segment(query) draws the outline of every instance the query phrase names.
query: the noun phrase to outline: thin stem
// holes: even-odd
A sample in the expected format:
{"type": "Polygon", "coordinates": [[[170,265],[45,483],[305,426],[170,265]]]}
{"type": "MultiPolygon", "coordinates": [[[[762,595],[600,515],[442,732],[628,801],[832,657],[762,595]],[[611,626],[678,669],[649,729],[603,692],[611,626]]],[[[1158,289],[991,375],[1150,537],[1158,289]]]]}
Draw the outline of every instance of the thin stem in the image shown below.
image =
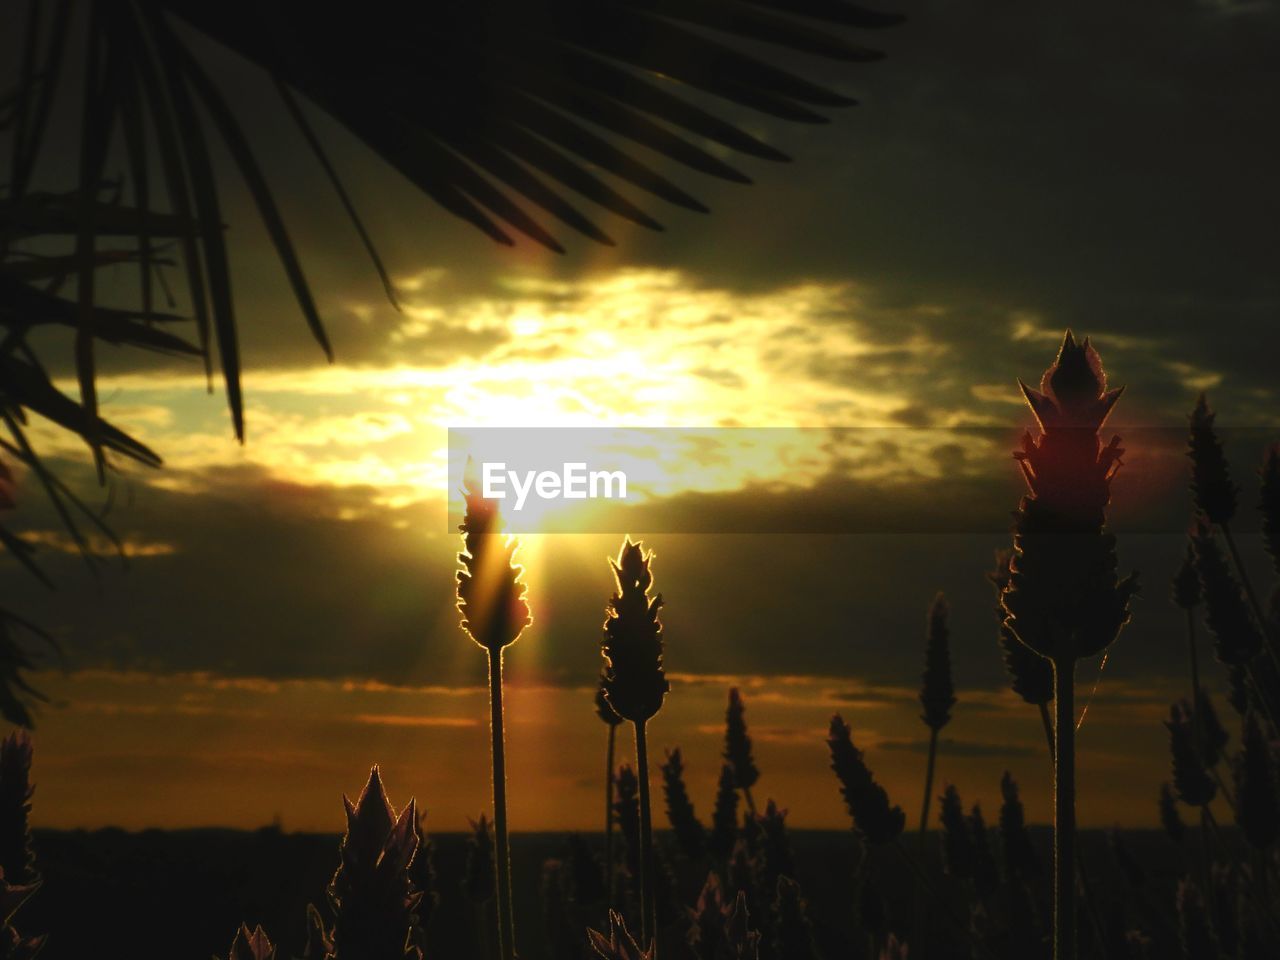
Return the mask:
{"type": "Polygon", "coordinates": [[[1044,730],[1049,755],[1051,762],[1054,760],[1055,752],[1055,738],[1052,719],[1048,703],[1042,701],[1038,706],[1044,730]]]}
{"type": "Polygon", "coordinates": [[[754,817],[756,813],[756,809],[752,795],[749,787],[743,787],[742,789],[749,813],[754,817]]]}
{"type": "Polygon", "coordinates": [[[614,883],[614,817],[613,813],[614,791],[614,767],[617,724],[609,724],[606,767],[606,813],[605,866],[606,896],[611,908],[613,905],[614,883]]]}
{"type": "Polygon", "coordinates": [[[489,666],[491,721],[491,750],[493,773],[493,797],[496,856],[498,927],[498,949],[501,960],[514,960],[515,955],[506,800],[505,752],[502,694],[502,650],[489,650],[489,666]]]}
{"type": "Polygon", "coordinates": [[[657,957],[656,937],[656,913],[650,793],[646,730],[645,721],[634,722],[639,787],[641,846],[640,851],[642,936],[642,950],[652,944],[652,959],[657,957]]]}
{"type": "Polygon", "coordinates": [[[922,837],[927,833],[928,823],[928,815],[931,803],[939,730],[931,727],[931,733],[927,760],[925,784],[919,832],[922,837]]]}
{"type": "Polygon", "coordinates": [[[1074,706],[1074,659],[1053,660],[1055,692],[1054,823],[1054,960],[1076,960],[1075,859],[1076,834],[1075,815],[1075,729],[1074,706]]]}

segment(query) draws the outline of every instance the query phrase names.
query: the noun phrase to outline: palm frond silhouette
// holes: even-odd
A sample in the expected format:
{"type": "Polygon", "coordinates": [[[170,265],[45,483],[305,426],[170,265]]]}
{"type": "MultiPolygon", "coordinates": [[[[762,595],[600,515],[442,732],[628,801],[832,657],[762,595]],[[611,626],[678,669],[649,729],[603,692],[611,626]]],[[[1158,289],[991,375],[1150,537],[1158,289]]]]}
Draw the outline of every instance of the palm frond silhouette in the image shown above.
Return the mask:
{"type": "MultiPolygon", "coordinates": [[[[397,298],[391,278],[314,121],[319,112],[337,122],[448,212],[507,246],[520,234],[550,250],[564,251],[547,219],[601,244],[615,242],[598,221],[602,213],[654,231],[663,225],[625,192],[698,212],[708,208],[664,171],[668,167],[747,184],[736,157],[785,162],[787,155],[725,117],[724,104],[795,123],[819,123],[852,100],[742,49],[755,42],[809,56],[859,64],[881,56],[847,35],[892,25],[902,18],[835,0],[676,3],[635,0],[493,0],[406,6],[378,0],[337,16],[296,0],[210,4],[186,0],[61,0],[14,9],[0,52],[17,65],[15,87],[0,92],[0,225],[0,415],[9,436],[0,445],[40,481],[69,534],[90,562],[95,558],[80,527],[98,519],[42,462],[24,427],[31,411],[84,440],[105,483],[117,456],[156,468],[159,454],[101,417],[97,386],[101,344],[197,357],[222,376],[235,437],[246,437],[239,331],[243,307],[234,293],[225,194],[214,156],[224,148],[250,196],[313,338],[331,361],[333,352],[292,231],[258,157],[263,152],[229,103],[226,87],[197,50],[208,39],[255,67],[331,183],[393,304],[397,298]],[[29,332],[62,327],[72,335],[78,398],[60,391],[29,332]],[[97,269],[122,263],[138,268],[137,307],[110,310],[100,303],[97,269]],[[190,318],[156,309],[166,265],[181,271],[190,318]],[[41,163],[55,153],[73,159],[74,181],[52,191],[41,182],[41,163]],[[80,96],[79,120],[66,131],[56,120],[62,100],[80,96]],[[107,178],[118,152],[128,185],[107,178]],[[171,332],[181,319],[195,322],[190,339],[171,332]],[[74,280],[74,296],[59,295],[74,280]]],[[[5,719],[29,725],[30,691],[4,686],[5,719]]],[[[0,543],[38,577],[30,544],[0,526],[0,543]]]]}

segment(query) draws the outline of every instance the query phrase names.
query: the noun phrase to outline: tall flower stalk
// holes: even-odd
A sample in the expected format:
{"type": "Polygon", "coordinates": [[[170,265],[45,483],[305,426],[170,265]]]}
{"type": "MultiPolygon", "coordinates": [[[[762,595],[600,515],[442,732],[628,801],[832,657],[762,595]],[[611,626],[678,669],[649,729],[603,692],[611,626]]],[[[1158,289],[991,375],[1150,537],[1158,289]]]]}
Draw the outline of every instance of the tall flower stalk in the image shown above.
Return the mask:
{"type": "Polygon", "coordinates": [[[498,943],[501,960],[514,960],[515,954],[507,820],[502,670],[504,649],[514,642],[532,621],[525,596],[526,586],[520,579],[524,569],[512,562],[519,543],[512,537],[503,535],[496,503],[480,496],[473,477],[463,481],[466,512],[460,530],[463,536],[463,551],[457,555],[461,568],[457,573],[457,602],[463,630],[487,653],[489,678],[493,807],[497,868],[498,943]]]}
{"type": "Polygon", "coordinates": [[[1111,644],[1130,617],[1129,602],[1136,589],[1136,579],[1118,577],[1114,537],[1106,530],[1106,508],[1110,499],[1110,483],[1123,455],[1118,436],[1104,446],[1097,434],[1122,392],[1108,389],[1100,358],[1087,339],[1079,344],[1068,330],[1054,363],[1045,373],[1037,390],[1019,383],[1042,431],[1037,438],[1026,432],[1021,449],[1015,453],[1028,487],[1015,516],[1014,549],[1009,581],[1002,596],[1008,626],[1022,643],[1052,663],[1054,672],[1055,781],[1054,786],[1054,960],[1076,959],[1074,669],[1077,659],[1098,654],[1111,644]]]}
{"type": "MultiPolygon", "coordinates": [[[[1209,408],[1206,395],[1202,392],[1190,417],[1188,456],[1192,462],[1191,488],[1195,505],[1204,519],[1221,530],[1249,605],[1259,627],[1266,634],[1267,619],[1242,560],[1231,529],[1238,505],[1238,489],[1232,480],[1228,463],[1214,424],[1216,414],[1209,408]]],[[[1274,662],[1280,663],[1273,645],[1268,640],[1267,651],[1274,662]]]]}
{"type": "Polygon", "coordinates": [[[748,812],[754,816],[756,810],[751,791],[759,777],[759,771],[755,763],[752,751],[752,742],[747,730],[745,719],[745,706],[737,686],[729,689],[726,713],[726,733],[723,757],[732,770],[737,787],[741,790],[746,801],[748,812]]]}
{"type": "Polygon", "coordinates": [[[919,698],[922,708],[921,718],[930,731],[930,737],[922,808],[919,831],[922,837],[927,831],[935,768],[938,742],[940,730],[949,722],[955,701],[949,648],[948,605],[940,592],[932,602],[929,610],[925,670],[922,676],[922,686],[919,698]]]}
{"type": "Polygon", "coordinates": [[[617,728],[624,721],[609,704],[604,691],[604,679],[602,675],[595,694],[595,706],[597,717],[608,726],[608,734],[606,756],[605,797],[605,875],[608,898],[612,901],[614,861],[614,769],[616,750],[616,738],[617,728]]]}
{"type": "Polygon", "coordinates": [[[646,729],[648,721],[660,710],[669,687],[663,668],[663,627],[657,615],[662,604],[661,595],[650,596],[652,552],[645,553],[641,544],[625,537],[617,561],[610,561],[618,589],[608,601],[603,629],[602,652],[604,663],[602,686],[606,701],[620,717],[632,723],[634,730],[640,805],[641,941],[656,954],[656,909],[650,786],[646,729]]]}

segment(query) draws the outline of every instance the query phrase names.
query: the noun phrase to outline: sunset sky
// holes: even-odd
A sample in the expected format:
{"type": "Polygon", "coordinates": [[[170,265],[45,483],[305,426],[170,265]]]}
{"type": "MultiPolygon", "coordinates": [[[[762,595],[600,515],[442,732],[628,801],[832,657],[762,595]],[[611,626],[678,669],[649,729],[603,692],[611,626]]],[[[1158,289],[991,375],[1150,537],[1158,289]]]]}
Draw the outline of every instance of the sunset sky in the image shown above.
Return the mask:
{"type": "MultiPolygon", "coordinates": [[[[950,599],[957,707],[944,735],[938,778],[994,810],[1004,769],[1021,781],[1031,820],[1049,818],[1049,768],[1038,713],[1009,692],[998,653],[990,569],[1021,487],[1010,449],[1030,420],[1015,381],[1037,382],[1067,327],[1094,338],[1113,383],[1128,388],[1109,427],[1130,439],[1113,506],[1122,569],[1139,569],[1144,595],[1107,661],[1080,664],[1080,817],[1087,825],[1151,825],[1168,762],[1162,716],[1186,690],[1184,625],[1167,598],[1188,506],[1179,440],[1197,393],[1210,392],[1250,511],[1262,442],[1280,433],[1278,305],[1280,14],[1273,3],[1198,0],[1029,5],[910,0],[907,23],[875,37],[888,59],[856,68],[790,57],[787,63],[860,100],[824,126],[798,127],[728,110],[755,134],[795,156],[793,165],[744,161],[749,188],[670,171],[713,210],[708,216],[652,205],[665,233],[602,218],[616,248],[563,233],[564,257],[523,241],[504,249],[441,210],[336,127],[320,125],[405,301],[393,310],[325,180],[257,73],[206,49],[262,155],[302,254],[338,359],[330,366],[308,333],[248,198],[228,169],[226,214],[242,328],[248,439],[237,445],[220,388],[209,394],[199,365],[123,351],[103,356],[102,412],[164,456],[160,471],[126,466],[110,498],[109,521],[128,553],[89,574],[32,478],[22,479],[13,525],[38,542],[52,593],[1,557],[0,603],[51,630],[65,647],[33,680],[52,700],[37,716],[35,822],[50,827],[228,825],[340,830],[342,805],[377,761],[396,804],[414,794],[435,831],[460,830],[489,803],[484,655],[459,631],[452,588],[459,538],[446,528],[446,429],[461,426],[877,428],[874,443],[821,446],[803,470],[725,469],[708,485],[684,478],[666,506],[700,533],[630,529],[655,551],[672,689],[650,742],[683,749],[696,809],[710,815],[728,685],[742,686],[762,777],[758,795],[775,798],[796,827],[848,826],[823,742],[830,714],[841,712],[894,802],[918,812],[927,734],[916,703],[928,605],[940,589],[950,599]],[[811,518],[847,510],[868,533],[822,534],[811,518]]],[[[507,654],[512,829],[598,828],[605,730],[591,708],[601,626],[620,535],[588,532],[521,537],[534,624],[507,654]]],[[[93,504],[107,502],[75,438],[34,423],[41,449],[93,504]]],[[[1244,517],[1245,559],[1269,590],[1272,570],[1244,517]]],[[[103,296],[133,290],[135,272],[103,272],[103,296]]],[[[70,349],[58,383],[75,392],[70,349]]]]}

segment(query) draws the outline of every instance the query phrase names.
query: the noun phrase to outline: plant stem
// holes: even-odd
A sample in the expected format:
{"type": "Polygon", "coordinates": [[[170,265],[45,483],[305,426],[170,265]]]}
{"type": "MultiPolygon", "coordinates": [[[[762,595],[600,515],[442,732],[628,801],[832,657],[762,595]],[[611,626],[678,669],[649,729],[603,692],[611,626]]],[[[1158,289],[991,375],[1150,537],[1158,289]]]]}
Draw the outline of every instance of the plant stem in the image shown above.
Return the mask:
{"type": "Polygon", "coordinates": [[[756,809],[752,795],[749,787],[743,787],[743,792],[749,813],[754,817],[756,813],[756,809]]]}
{"type": "Polygon", "coordinates": [[[1038,705],[1046,739],[1047,747],[1051,762],[1055,759],[1055,736],[1053,726],[1053,722],[1048,704],[1043,702],[1038,705]]]}
{"type": "Polygon", "coordinates": [[[1076,828],[1075,823],[1075,730],[1074,707],[1074,659],[1053,660],[1055,689],[1054,824],[1054,960],[1076,960],[1075,863],[1076,828]]]}
{"type": "Polygon", "coordinates": [[[650,793],[646,730],[646,722],[634,722],[639,787],[641,847],[640,854],[642,925],[641,929],[642,951],[652,945],[651,960],[657,956],[656,935],[656,913],[650,793]]]}
{"type": "MultiPolygon", "coordinates": [[[[1105,951],[1105,937],[1103,936],[1101,922],[1095,905],[1096,901],[1082,858],[1077,850],[1075,870],[1080,887],[1084,890],[1084,901],[1097,944],[1105,951]]],[[[1056,755],[1055,742],[1055,734],[1049,708],[1047,703],[1039,703],[1039,707],[1045,734],[1048,752],[1052,763],[1056,755]]],[[[1071,726],[1074,731],[1074,718],[1071,726]]]]}
{"type": "Polygon", "coordinates": [[[919,832],[922,838],[927,832],[928,824],[928,815],[931,803],[931,798],[934,776],[939,730],[931,727],[931,732],[927,762],[924,792],[919,832]]]}
{"type": "Polygon", "coordinates": [[[493,773],[493,794],[496,865],[498,928],[498,949],[501,960],[514,960],[515,956],[506,801],[505,752],[502,693],[502,650],[489,651],[489,666],[491,721],[491,750],[493,773]]]}
{"type": "Polygon", "coordinates": [[[617,724],[609,724],[606,767],[606,812],[605,867],[606,897],[611,908],[613,905],[614,881],[614,818],[613,814],[614,782],[614,766],[617,724]]]}

